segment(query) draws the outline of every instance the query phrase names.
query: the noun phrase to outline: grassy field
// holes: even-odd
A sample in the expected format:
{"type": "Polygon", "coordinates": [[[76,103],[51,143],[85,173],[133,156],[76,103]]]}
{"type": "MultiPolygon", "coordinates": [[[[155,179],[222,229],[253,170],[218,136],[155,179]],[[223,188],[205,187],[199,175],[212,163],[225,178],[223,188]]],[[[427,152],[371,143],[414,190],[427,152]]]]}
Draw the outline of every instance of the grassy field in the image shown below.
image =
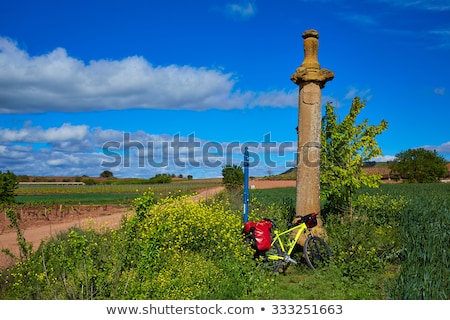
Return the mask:
{"type": "Polygon", "coordinates": [[[16,200],[18,203],[31,205],[72,204],[130,204],[132,200],[151,188],[158,197],[164,197],[171,192],[175,192],[183,194],[191,194],[203,189],[220,185],[221,181],[216,179],[185,180],[162,184],[109,184],[87,185],[73,185],[41,184],[35,185],[31,184],[21,185],[16,190],[16,200]]]}
{"type": "MultiPolygon", "coordinates": [[[[450,299],[450,251],[447,246],[450,242],[450,234],[448,230],[450,223],[450,184],[439,183],[435,184],[382,184],[379,189],[361,189],[356,197],[361,203],[356,202],[357,213],[361,221],[343,224],[330,217],[325,224],[334,255],[334,263],[326,270],[312,272],[303,266],[295,270],[289,270],[287,277],[279,277],[276,284],[277,299],[316,299],[320,297],[327,299],[450,299]],[[366,223],[361,218],[371,218],[366,223]]],[[[251,196],[266,206],[275,203],[282,205],[293,203],[295,198],[295,188],[266,190],[251,190],[251,196]]]]}
{"type": "MultiPolygon", "coordinates": [[[[214,199],[198,203],[188,202],[181,195],[172,196],[180,185],[173,185],[169,195],[156,201],[155,195],[162,190],[141,195],[135,216],[124,222],[118,231],[101,233],[73,229],[45,243],[25,261],[12,268],[0,272],[0,299],[272,299],[374,300],[389,299],[450,299],[450,255],[446,243],[450,243],[448,228],[450,221],[450,184],[399,184],[394,185],[382,185],[377,189],[361,189],[355,197],[355,212],[352,220],[339,216],[328,216],[325,220],[327,239],[333,253],[332,261],[324,269],[312,271],[302,264],[290,267],[285,274],[273,274],[265,272],[240,243],[242,227],[242,197],[239,193],[231,194],[223,193],[214,199]]],[[[296,188],[256,189],[250,191],[250,219],[270,217],[286,220],[292,212],[296,188]]],[[[103,194],[97,191],[77,194],[84,196],[103,194]]],[[[59,189],[58,197],[64,195],[63,189],[59,189]]],[[[186,185],[186,192],[192,189],[186,185]]]]}

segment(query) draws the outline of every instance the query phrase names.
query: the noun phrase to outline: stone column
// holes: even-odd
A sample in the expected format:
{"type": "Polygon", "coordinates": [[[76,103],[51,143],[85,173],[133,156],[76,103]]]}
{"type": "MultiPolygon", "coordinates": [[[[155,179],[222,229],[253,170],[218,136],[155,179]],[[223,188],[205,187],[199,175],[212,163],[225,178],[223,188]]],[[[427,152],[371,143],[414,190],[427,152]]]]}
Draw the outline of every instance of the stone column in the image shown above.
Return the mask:
{"type": "Polygon", "coordinates": [[[300,66],[291,77],[292,81],[299,86],[299,96],[298,105],[299,109],[298,118],[298,148],[297,167],[296,190],[296,216],[298,217],[306,215],[310,213],[320,211],[320,162],[322,105],[321,98],[321,89],[325,86],[326,82],[334,79],[334,73],[326,69],[321,69],[318,60],[318,41],[319,35],[316,30],[307,30],[302,35],[304,42],[304,60],[300,66]]]}

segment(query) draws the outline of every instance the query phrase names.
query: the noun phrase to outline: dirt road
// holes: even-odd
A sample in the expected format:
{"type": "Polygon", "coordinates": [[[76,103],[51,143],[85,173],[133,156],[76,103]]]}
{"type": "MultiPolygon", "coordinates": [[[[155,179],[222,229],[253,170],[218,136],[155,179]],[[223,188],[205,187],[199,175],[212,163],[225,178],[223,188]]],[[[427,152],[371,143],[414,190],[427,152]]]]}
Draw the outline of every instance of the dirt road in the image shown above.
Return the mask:
{"type": "MultiPolygon", "coordinates": [[[[79,206],[77,215],[60,218],[56,221],[47,220],[29,221],[23,227],[23,233],[26,240],[33,244],[33,248],[37,249],[41,241],[55,236],[59,233],[75,226],[83,227],[108,228],[113,229],[119,227],[122,218],[127,214],[132,214],[132,212],[128,207],[112,206],[98,206],[95,208],[89,207],[89,211],[86,207],[86,212],[82,212],[81,206],[79,206]]],[[[4,228],[0,233],[0,249],[6,248],[16,255],[19,255],[19,249],[17,243],[17,236],[14,230],[4,228]]],[[[284,181],[254,180],[249,182],[250,188],[262,189],[295,186],[295,181],[288,180],[284,181]]],[[[223,190],[223,186],[218,186],[203,191],[192,197],[195,200],[213,196],[223,190]]],[[[0,269],[10,265],[14,262],[12,258],[0,252],[0,269]]]]}

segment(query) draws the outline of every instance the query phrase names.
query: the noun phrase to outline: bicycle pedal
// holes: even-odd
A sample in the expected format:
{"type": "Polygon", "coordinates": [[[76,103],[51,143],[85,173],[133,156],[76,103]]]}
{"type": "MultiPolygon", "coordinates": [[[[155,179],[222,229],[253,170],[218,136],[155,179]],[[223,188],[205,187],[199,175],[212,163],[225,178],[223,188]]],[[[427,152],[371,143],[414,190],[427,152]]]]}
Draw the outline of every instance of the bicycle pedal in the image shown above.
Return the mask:
{"type": "Polygon", "coordinates": [[[288,256],[285,257],[285,262],[291,263],[298,264],[298,262],[290,257],[288,256]]]}

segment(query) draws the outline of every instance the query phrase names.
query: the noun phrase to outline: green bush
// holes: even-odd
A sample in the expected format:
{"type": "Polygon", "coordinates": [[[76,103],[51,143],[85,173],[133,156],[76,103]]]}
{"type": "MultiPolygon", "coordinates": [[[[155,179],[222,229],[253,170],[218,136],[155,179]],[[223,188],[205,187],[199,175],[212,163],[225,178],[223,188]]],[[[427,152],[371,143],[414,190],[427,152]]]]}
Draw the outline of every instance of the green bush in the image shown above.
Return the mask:
{"type": "MultiPolygon", "coordinates": [[[[133,244],[140,248],[141,253],[155,252],[151,259],[155,263],[150,272],[138,272],[146,276],[134,285],[152,288],[145,298],[170,299],[244,299],[253,293],[253,286],[260,287],[264,281],[253,284],[248,283],[249,278],[262,278],[263,274],[256,271],[254,267],[255,262],[251,260],[251,255],[242,242],[242,224],[241,217],[236,213],[225,208],[223,202],[196,203],[184,196],[175,198],[168,197],[149,209],[144,220],[136,227],[136,240],[133,244]],[[189,275],[188,277],[181,275],[176,276],[177,271],[189,275]]],[[[136,270],[145,269],[149,263],[145,257],[141,257],[136,265],[136,270]]],[[[127,222],[133,224],[133,218],[127,222]]],[[[133,287],[133,283],[129,281],[129,286],[133,287]]]]}
{"type": "Polygon", "coordinates": [[[243,188],[244,182],[244,173],[243,168],[237,165],[225,165],[227,166],[223,167],[222,172],[223,180],[222,178],[223,183],[228,190],[234,190],[243,188]]]}
{"type": "Polygon", "coordinates": [[[148,180],[148,183],[153,184],[159,184],[170,183],[172,180],[172,176],[168,174],[158,174],[148,180]]]}
{"type": "Polygon", "coordinates": [[[0,204],[5,204],[7,205],[15,203],[15,201],[14,192],[18,185],[17,178],[15,174],[9,171],[5,172],[0,171],[0,204]]]}
{"type": "Polygon", "coordinates": [[[155,205],[157,201],[156,202],[155,194],[151,188],[148,189],[148,190],[143,193],[140,197],[134,199],[133,204],[134,209],[139,219],[142,220],[144,219],[151,207],[155,205]]]}
{"type": "Polygon", "coordinates": [[[88,178],[89,179],[84,179],[81,181],[85,183],[85,185],[95,185],[96,183],[94,179],[88,178]]]}

